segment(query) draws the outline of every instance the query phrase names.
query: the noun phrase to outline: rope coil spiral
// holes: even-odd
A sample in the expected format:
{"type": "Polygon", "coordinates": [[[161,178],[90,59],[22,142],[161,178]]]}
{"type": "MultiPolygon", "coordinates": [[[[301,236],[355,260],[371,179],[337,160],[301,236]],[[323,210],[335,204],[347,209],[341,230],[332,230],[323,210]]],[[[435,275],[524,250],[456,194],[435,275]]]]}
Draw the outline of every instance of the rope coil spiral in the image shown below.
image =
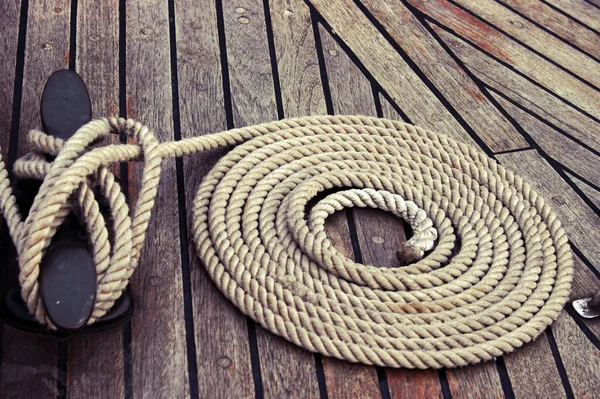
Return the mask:
{"type": "Polygon", "coordinates": [[[90,324],[106,313],[120,296],[138,262],[158,187],[161,160],[236,145],[204,178],[193,204],[192,232],[197,253],[216,285],[238,308],[267,329],[308,350],[354,362],[393,367],[422,368],[454,367],[488,360],[511,351],[536,338],[558,316],[568,298],[574,268],[566,234],[548,204],[523,180],[471,146],[405,123],[363,116],[322,116],[291,119],[160,144],[148,128],[131,120],[109,118],[89,122],[65,143],[34,130],[28,136],[36,151],[16,161],[14,168],[17,176],[44,180],[27,219],[22,220],[12,192],[4,163],[0,160],[0,205],[18,252],[23,300],[40,323],[51,326],[39,293],[38,278],[41,259],[57,228],[72,209],[77,209],[88,231],[97,271],[97,297],[90,324]],[[398,253],[403,267],[384,268],[356,263],[338,253],[324,231],[325,218],[337,211],[350,206],[379,208],[409,221],[415,234],[398,253]],[[116,180],[107,168],[113,163],[143,159],[144,170],[137,201],[131,212],[116,180]],[[136,143],[90,147],[110,134],[128,134],[136,143]],[[94,194],[96,186],[110,206],[110,234],[94,194]],[[333,190],[308,210],[307,203],[333,190]],[[50,164],[42,154],[57,156],[50,164]]]}

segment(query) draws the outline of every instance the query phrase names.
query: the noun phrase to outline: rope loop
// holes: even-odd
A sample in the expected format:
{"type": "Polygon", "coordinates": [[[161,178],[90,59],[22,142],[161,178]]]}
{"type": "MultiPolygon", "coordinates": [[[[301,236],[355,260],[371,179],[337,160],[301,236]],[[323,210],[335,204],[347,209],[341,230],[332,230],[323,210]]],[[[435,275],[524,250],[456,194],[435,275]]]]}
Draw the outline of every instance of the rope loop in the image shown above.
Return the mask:
{"type": "Polygon", "coordinates": [[[364,116],[317,116],[284,120],[159,144],[150,130],[136,121],[112,118],[95,120],[85,125],[66,143],[33,130],[28,137],[35,151],[19,159],[14,166],[16,176],[44,180],[27,218],[22,220],[13,197],[4,163],[0,160],[0,205],[18,252],[22,295],[28,307],[40,322],[52,326],[45,313],[38,286],[39,266],[51,239],[68,213],[74,211],[86,226],[96,266],[98,290],[91,323],[106,313],[120,296],[139,261],[159,182],[161,160],[235,146],[203,179],[193,203],[191,227],[196,250],[214,283],[236,307],[267,329],[308,350],[354,362],[393,367],[424,368],[454,367],[488,360],[511,351],[536,338],[558,316],[568,298],[573,271],[573,261],[566,234],[550,207],[529,185],[478,150],[441,135],[405,123],[364,116]],[[409,222],[414,235],[398,249],[398,266],[386,268],[358,263],[338,253],[325,231],[325,221],[329,215],[348,207],[369,207],[383,210],[409,222]],[[109,167],[117,163],[140,160],[145,164],[135,205],[130,209],[109,167]],[[134,144],[95,145],[112,134],[126,134],[134,144]],[[94,192],[99,192],[109,205],[109,221],[103,215],[94,192]]]}

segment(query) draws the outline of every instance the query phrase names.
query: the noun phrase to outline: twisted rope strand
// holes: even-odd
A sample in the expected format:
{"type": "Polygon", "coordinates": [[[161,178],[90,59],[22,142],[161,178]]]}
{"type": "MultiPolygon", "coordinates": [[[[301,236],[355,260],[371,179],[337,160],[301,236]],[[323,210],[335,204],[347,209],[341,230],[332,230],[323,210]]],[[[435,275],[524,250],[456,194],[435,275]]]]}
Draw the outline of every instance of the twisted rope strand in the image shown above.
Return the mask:
{"type": "Polygon", "coordinates": [[[568,298],[573,270],[572,256],[564,230],[547,203],[520,178],[474,148],[429,131],[400,122],[361,116],[320,116],[284,120],[172,142],[158,143],[149,129],[136,121],[112,118],[91,121],[66,142],[33,130],[28,137],[36,151],[18,160],[13,167],[17,176],[44,180],[27,219],[22,220],[12,192],[4,163],[0,160],[0,205],[18,252],[23,300],[39,322],[53,328],[40,297],[38,278],[41,260],[57,228],[74,207],[86,226],[96,266],[98,291],[90,324],[104,315],[121,295],[139,260],[158,187],[161,160],[237,145],[204,178],[193,204],[192,231],[196,250],[217,287],[243,312],[271,331],[308,350],[355,362],[393,367],[424,368],[454,367],[488,360],[511,351],[536,338],[558,316],[568,298]],[[384,268],[356,263],[338,253],[325,232],[325,219],[334,212],[350,206],[380,208],[408,221],[415,235],[398,250],[399,267],[384,268]],[[131,211],[109,167],[113,163],[138,160],[145,163],[138,200],[131,211]],[[136,143],[90,148],[90,145],[111,134],[128,134],[136,143]],[[110,232],[93,192],[97,188],[110,207],[110,232]],[[337,189],[308,210],[307,204],[322,192],[337,189]],[[43,153],[57,157],[49,163],[43,153]]]}

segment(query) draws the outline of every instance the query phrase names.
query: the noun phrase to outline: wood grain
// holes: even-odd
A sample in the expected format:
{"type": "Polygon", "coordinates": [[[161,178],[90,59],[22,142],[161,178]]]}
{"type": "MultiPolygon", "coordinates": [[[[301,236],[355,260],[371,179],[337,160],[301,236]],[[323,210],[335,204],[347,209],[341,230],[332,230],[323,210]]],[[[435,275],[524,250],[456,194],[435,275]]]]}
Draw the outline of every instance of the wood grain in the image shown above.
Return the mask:
{"type": "MultiPolygon", "coordinates": [[[[10,138],[10,130],[13,120],[13,99],[15,79],[19,25],[19,18],[21,10],[20,0],[0,2],[0,48],[2,49],[3,59],[0,63],[0,85],[5,89],[0,92],[0,124],[3,128],[3,132],[0,136],[0,153],[4,162],[9,163],[7,158],[10,138]]],[[[26,372],[31,356],[25,358],[24,364],[20,365],[21,359],[17,356],[21,353],[15,345],[24,345],[31,336],[14,332],[11,328],[0,321],[0,339],[2,343],[0,359],[2,363],[0,371],[0,396],[8,396],[7,392],[18,392],[18,396],[23,397],[32,392],[23,392],[27,385],[27,381],[19,381],[23,379],[30,380],[33,376],[26,372]],[[12,339],[17,340],[9,345],[6,339],[12,339]]],[[[1,242],[0,247],[0,263],[16,269],[16,261],[9,258],[14,257],[14,250],[9,242],[1,242]]],[[[0,295],[6,295],[4,290],[8,274],[5,266],[0,272],[2,287],[0,291],[0,295]]],[[[7,229],[3,218],[0,222],[0,229],[7,229]]],[[[50,376],[53,376],[53,370],[48,370],[50,376]]],[[[42,389],[44,395],[48,392],[42,389]]]]}
{"type": "Polygon", "coordinates": [[[507,33],[525,45],[538,52],[559,65],[597,87],[600,85],[600,70],[594,60],[585,54],[538,27],[534,24],[494,0],[482,0],[475,2],[464,0],[455,0],[456,3],[461,5],[481,18],[507,33]]]}
{"type": "Polygon", "coordinates": [[[549,202],[562,224],[570,240],[592,264],[600,265],[600,254],[597,250],[600,239],[600,232],[597,227],[600,222],[600,217],[593,212],[586,204],[543,158],[534,150],[498,155],[500,162],[520,175],[544,198],[549,202]]]}
{"type": "Polygon", "coordinates": [[[574,320],[567,314],[564,311],[553,325],[552,329],[560,352],[565,369],[575,397],[580,398],[594,398],[600,388],[600,379],[597,378],[600,372],[600,350],[592,343],[587,338],[579,328],[574,320]]]}
{"type": "Polygon", "coordinates": [[[527,145],[523,138],[510,123],[493,105],[470,78],[442,47],[437,41],[400,0],[384,2],[373,0],[363,2],[365,6],[382,25],[394,40],[408,55],[475,132],[494,152],[504,151],[523,147],[527,145]],[[489,128],[490,124],[494,124],[493,134],[489,128]]]}
{"type": "MultiPolygon", "coordinates": [[[[54,70],[68,68],[69,46],[69,29],[70,1],[62,0],[49,4],[33,2],[29,5],[27,20],[27,32],[24,64],[18,152],[19,157],[31,150],[26,140],[26,135],[31,128],[40,128],[39,103],[44,84],[54,70]]],[[[57,380],[58,376],[57,361],[57,353],[58,347],[56,339],[34,335],[4,326],[2,339],[3,343],[1,381],[0,392],[13,398],[53,398],[57,396],[57,380]]],[[[13,268],[9,273],[10,285],[18,284],[16,278],[16,263],[13,259],[13,268]]],[[[8,27],[16,23],[18,17],[14,15],[15,21],[9,23],[8,27]]]]}
{"type": "MultiPolygon", "coordinates": [[[[99,2],[87,0],[78,1],[76,45],[76,69],[85,81],[89,90],[94,118],[118,114],[119,96],[119,15],[110,10],[118,9],[118,0],[106,0],[99,2]]],[[[101,335],[73,336],[68,340],[67,391],[71,398],[104,396],[114,398],[124,397],[124,368],[122,328],[101,335]]],[[[112,140],[119,141],[116,135],[112,140]]]]}
{"type": "MultiPolygon", "coordinates": [[[[190,275],[197,363],[199,396],[203,398],[210,397],[251,397],[253,392],[252,376],[246,319],[221,293],[213,283],[196,254],[193,244],[190,239],[189,244],[190,275]]],[[[214,1],[177,0],[175,6],[181,135],[185,138],[225,130],[227,126],[225,112],[216,7],[214,1]]],[[[192,204],[198,188],[203,178],[225,151],[218,151],[213,153],[183,158],[186,204],[192,204]]],[[[188,212],[188,227],[192,225],[188,212]]]]}
{"type": "MultiPolygon", "coordinates": [[[[162,172],[153,213],[148,228],[143,251],[138,268],[133,275],[132,284],[136,309],[132,322],[133,395],[141,397],[185,397],[189,395],[182,285],[178,206],[175,159],[162,161],[162,172]]],[[[127,112],[127,116],[134,118],[149,126],[155,133],[158,141],[173,140],[172,90],[170,65],[169,18],[167,3],[157,0],[127,1],[126,11],[127,112]]],[[[134,203],[143,165],[136,163],[129,200],[134,203]]]]}
{"type": "MultiPolygon", "coordinates": [[[[575,267],[572,285],[571,299],[573,300],[592,296],[597,291],[600,286],[600,280],[598,277],[598,271],[595,267],[595,265],[586,265],[581,258],[576,255],[574,257],[575,267]]],[[[571,312],[571,317],[576,319],[586,326],[597,339],[600,339],[600,325],[593,319],[584,319],[577,316],[575,312],[571,312]]],[[[580,372],[579,374],[584,374],[580,372]]]]}
{"type": "Polygon", "coordinates": [[[501,93],[528,110],[543,118],[563,130],[567,132],[596,150],[600,150],[600,136],[589,133],[600,129],[600,124],[585,115],[558,98],[552,95],[530,81],[515,73],[505,66],[494,60],[461,39],[445,30],[433,25],[433,28],[449,47],[474,74],[488,86],[501,93]]]}
{"type": "Polygon", "coordinates": [[[595,57],[600,57],[600,39],[599,35],[583,26],[567,16],[561,13],[544,3],[537,0],[497,0],[501,3],[508,6],[548,29],[567,41],[574,46],[582,50],[595,57]]]}
{"type": "Polygon", "coordinates": [[[582,181],[570,173],[566,172],[566,174],[570,180],[576,184],[576,185],[583,193],[596,207],[600,209],[600,193],[595,189],[582,181]]]}
{"type": "MultiPolygon", "coordinates": [[[[554,209],[572,241],[582,253],[592,254],[596,252],[594,247],[588,247],[586,242],[581,242],[580,237],[585,228],[594,229],[589,223],[598,223],[594,220],[588,221],[591,211],[566,183],[534,150],[515,153],[498,155],[502,163],[516,171],[531,184],[533,188],[545,198],[550,199],[554,209]],[[577,226],[579,220],[583,226],[577,226]]],[[[595,376],[600,365],[598,350],[584,335],[572,319],[563,312],[560,318],[553,326],[556,341],[572,387],[577,396],[586,397],[591,397],[592,392],[597,392],[597,380],[595,376]]],[[[595,290],[598,285],[597,279],[576,256],[572,298],[578,298],[588,295],[595,290]]],[[[600,333],[600,328],[595,328],[595,334],[600,333]]],[[[591,235],[596,233],[588,231],[591,235]]],[[[589,323],[590,327],[595,324],[589,323]]],[[[592,263],[597,264],[594,259],[592,263]]]]}
{"type": "Polygon", "coordinates": [[[497,371],[495,362],[487,362],[462,368],[451,369],[447,370],[449,387],[453,398],[504,398],[504,394],[501,385],[500,378],[497,371]]]}
{"type": "Polygon", "coordinates": [[[17,47],[19,28],[19,18],[21,9],[19,0],[8,1],[0,2],[0,49],[2,49],[3,59],[0,65],[0,85],[4,88],[0,93],[0,124],[6,133],[0,134],[0,152],[6,164],[10,136],[9,131],[12,121],[13,99],[17,53],[17,47]]]}
{"type": "Polygon", "coordinates": [[[423,127],[447,134],[466,143],[475,143],[469,135],[419,77],[396,51],[393,47],[373,25],[351,0],[337,0],[333,1],[313,0],[311,2],[335,32],[350,49],[392,99],[407,115],[414,123],[423,127]]]}
{"type": "Polygon", "coordinates": [[[544,0],[549,4],[554,6],[570,16],[591,28],[600,31],[600,9],[589,3],[584,0],[544,0]]]}
{"type": "Polygon", "coordinates": [[[536,54],[454,5],[445,0],[432,0],[425,2],[414,0],[408,0],[414,7],[484,50],[526,76],[596,117],[600,117],[600,92],[582,82],[536,54]]]}
{"type": "Polygon", "coordinates": [[[563,134],[537,119],[532,116],[518,107],[512,104],[496,94],[493,94],[499,103],[519,124],[548,155],[569,169],[596,185],[600,185],[600,157],[563,134]]]}
{"type": "Polygon", "coordinates": [[[285,117],[299,117],[307,115],[322,115],[327,113],[313,31],[309,8],[303,0],[271,0],[269,3],[272,28],[282,101],[285,117]]]}
{"type": "Polygon", "coordinates": [[[516,398],[554,398],[565,397],[565,391],[560,378],[557,366],[554,359],[546,334],[542,333],[536,340],[527,344],[510,354],[504,356],[506,366],[510,379],[514,393],[516,398]]]}
{"type": "MultiPolygon", "coordinates": [[[[247,0],[224,4],[224,17],[233,107],[234,125],[238,127],[276,120],[278,116],[277,112],[272,71],[268,45],[265,18],[263,5],[247,0]]],[[[309,397],[318,397],[318,392],[314,356],[310,353],[280,338],[276,338],[269,332],[257,325],[257,337],[263,389],[266,397],[279,397],[305,395],[309,397]]],[[[306,26],[298,29],[306,31],[306,26]]],[[[295,79],[303,79],[296,74],[295,79]]],[[[285,31],[290,28],[281,28],[285,31]]]]}

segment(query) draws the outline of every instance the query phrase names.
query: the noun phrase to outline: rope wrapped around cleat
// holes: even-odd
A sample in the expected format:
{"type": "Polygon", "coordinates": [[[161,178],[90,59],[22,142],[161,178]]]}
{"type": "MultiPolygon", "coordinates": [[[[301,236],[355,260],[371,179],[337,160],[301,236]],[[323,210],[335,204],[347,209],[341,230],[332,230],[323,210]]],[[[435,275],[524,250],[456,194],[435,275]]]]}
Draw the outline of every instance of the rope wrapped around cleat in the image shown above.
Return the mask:
{"type": "Polygon", "coordinates": [[[484,361],[509,352],[536,338],[559,314],[568,298],[574,265],[566,234],[548,204],[523,180],[476,149],[438,134],[400,122],[361,116],[324,116],[290,119],[172,142],[158,143],[151,131],[136,121],[112,118],[90,121],[65,143],[34,130],[29,137],[36,150],[14,163],[17,176],[44,180],[27,219],[22,220],[10,187],[7,171],[0,160],[0,205],[18,252],[23,300],[40,322],[51,326],[39,293],[39,268],[44,252],[61,222],[73,208],[86,225],[97,269],[97,298],[90,324],[107,312],[122,293],[139,260],[159,183],[161,160],[236,145],[205,177],[192,204],[192,230],[196,251],[217,287],[244,313],[269,330],[306,349],[353,362],[393,367],[422,368],[454,367],[484,361]],[[351,206],[380,208],[408,221],[415,235],[398,249],[399,266],[386,268],[356,263],[338,253],[325,233],[324,220],[334,212],[351,206]],[[109,167],[112,163],[140,160],[145,165],[136,204],[131,211],[109,167]],[[110,134],[128,134],[136,143],[90,147],[110,134]],[[106,224],[93,192],[97,188],[109,204],[111,223],[106,224]],[[57,156],[50,164],[42,154],[57,156]]]}

